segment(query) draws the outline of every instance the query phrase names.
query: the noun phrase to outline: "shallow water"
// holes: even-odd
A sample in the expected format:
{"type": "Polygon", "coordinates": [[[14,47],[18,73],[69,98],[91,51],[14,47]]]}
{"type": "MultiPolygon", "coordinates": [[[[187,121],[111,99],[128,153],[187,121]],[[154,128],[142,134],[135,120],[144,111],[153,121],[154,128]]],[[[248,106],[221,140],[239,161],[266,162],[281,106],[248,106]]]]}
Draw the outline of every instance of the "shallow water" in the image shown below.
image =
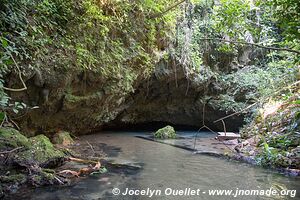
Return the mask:
{"type": "MultiPolygon", "coordinates": [[[[300,179],[298,178],[285,176],[274,171],[261,168],[238,162],[230,161],[225,159],[193,154],[192,152],[177,148],[167,145],[153,142],[134,137],[135,133],[104,133],[84,136],[80,139],[89,141],[94,147],[101,143],[107,145],[105,149],[109,159],[117,163],[125,163],[141,167],[141,171],[129,170],[123,173],[117,173],[111,172],[96,176],[90,176],[82,179],[74,185],[66,187],[49,187],[28,191],[14,198],[26,199],[53,200],[55,199],[62,200],[85,199],[83,200],[106,199],[150,199],[148,196],[134,196],[124,195],[114,196],[111,192],[113,188],[119,188],[122,193],[128,188],[133,189],[152,189],[161,190],[161,193],[151,197],[153,199],[300,199],[299,193],[294,198],[287,196],[239,196],[235,198],[232,196],[212,196],[208,195],[208,190],[217,189],[232,189],[235,193],[236,188],[250,190],[267,190],[272,187],[278,190],[286,189],[295,190],[300,188],[300,179]],[[193,189],[200,189],[200,194],[197,196],[168,196],[164,194],[165,188],[180,189],[190,188],[193,189]]],[[[207,137],[209,134],[203,132],[202,136],[207,137]]]]}

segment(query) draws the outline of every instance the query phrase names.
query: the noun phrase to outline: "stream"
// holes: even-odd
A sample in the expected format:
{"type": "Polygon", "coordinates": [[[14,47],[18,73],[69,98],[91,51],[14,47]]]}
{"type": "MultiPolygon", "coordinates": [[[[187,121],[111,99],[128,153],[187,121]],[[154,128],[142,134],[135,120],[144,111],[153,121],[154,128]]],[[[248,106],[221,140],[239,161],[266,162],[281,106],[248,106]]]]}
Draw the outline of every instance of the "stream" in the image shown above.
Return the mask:
{"type": "MultiPolygon", "coordinates": [[[[296,194],[296,197],[286,196],[238,196],[235,198],[232,196],[212,196],[208,194],[208,190],[221,189],[232,190],[235,192],[237,188],[241,190],[267,190],[271,188],[278,190],[295,190],[300,188],[300,179],[296,177],[289,177],[272,170],[262,168],[239,162],[232,161],[222,158],[194,154],[189,151],[164,144],[154,142],[135,137],[135,135],[145,133],[121,132],[116,133],[105,133],[82,136],[79,140],[88,140],[93,146],[102,145],[109,161],[123,164],[127,164],[134,167],[123,170],[113,170],[103,174],[89,176],[81,178],[75,183],[70,186],[50,187],[44,187],[36,189],[30,189],[18,194],[14,199],[55,200],[78,200],[115,199],[224,199],[300,199],[300,194],[296,194]],[[140,189],[162,190],[161,194],[154,195],[150,198],[146,195],[133,196],[127,195],[120,195],[116,196],[112,194],[112,188],[119,188],[122,194],[127,188],[132,189],[140,189]],[[200,189],[200,195],[192,196],[182,196],[166,195],[164,192],[166,188],[179,189],[191,188],[196,190],[200,189]]],[[[198,136],[207,137],[206,132],[198,136]]],[[[186,134],[194,134],[190,132],[186,134]]]]}

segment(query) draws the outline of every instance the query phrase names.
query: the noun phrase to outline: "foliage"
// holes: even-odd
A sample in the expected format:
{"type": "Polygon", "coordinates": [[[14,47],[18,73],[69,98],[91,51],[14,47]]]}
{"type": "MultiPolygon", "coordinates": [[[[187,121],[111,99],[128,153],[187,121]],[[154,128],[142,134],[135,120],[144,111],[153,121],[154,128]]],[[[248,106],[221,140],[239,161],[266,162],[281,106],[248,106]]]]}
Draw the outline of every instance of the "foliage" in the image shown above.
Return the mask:
{"type": "MultiPolygon", "coordinates": [[[[213,95],[208,102],[213,108],[223,110],[227,112],[236,112],[241,110],[251,104],[266,98],[282,88],[283,85],[288,85],[296,81],[296,75],[298,70],[297,63],[299,60],[297,54],[287,52],[271,51],[237,43],[230,43],[222,41],[222,39],[243,42],[257,43],[266,46],[270,46],[285,47],[297,49],[299,44],[297,37],[294,34],[293,40],[289,40],[285,39],[285,34],[281,32],[279,21],[280,15],[276,12],[272,12],[275,3],[270,4],[264,1],[230,0],[222,0],[218,2],[207,0],[198,0],[191,6],[184,5],[188,14],[181,18],[178,23],[176,43],[176,59],[186,68],[187,76],[191,73],[196,73],[199,81],[209,83],[214,86],[211,90],[216,90],[217,95],[213,95]],[[246,62],[240,60],[245,52],[250,51],[246,58],[246,62]]],[[[294,30],[298,28],[292,22],[291,26],[294,30]]],[[[297,9],[293,3],[289,9],[297,9]]],[[[246,121],[252,121],[248,117],[246,121]]]]}
{"type": "Polygon", "coordinates": [[[286,86],[293,82],[297,80],[296,74],[299,69],[292,61],[286,60],[275,59],[264,67],[258,66],[247,66],[235,72],[228,74],[222,74],[218,76],[217,81],[217,85],[225,90],[227,94],[223,94],[218,97],[218,101],[211,101],[212,106],[217,104],[221,110],[230,110],[237,111],[241,110],[246,107],[248,103],[252,103],[266,99],[271,96],[275,92],[279,90],[284,86],[286,86]]]}
{"type": "Polygon", "coordinates": [[[221,6],[217,6],[217,5],[213,7],[213,19],[212,28],[222,35],[227,35],[231,38],[240,38],[244,37],[245,33],[251,28],[249,22],[247,18],[250,12],[250,6],[248,2],[243,0],[220,0],[221,6]]]}
{"type": "Polygon", "coordinates": [[[299,1],[295,0],[272,0],[268,1],[262,0],[257,2],[260,3],[258,4],[269,6],[272,10],[273,15],[274,17],[274,21],[278,24],[280,28],[283,32],[282,34],[284,35],[286,39],[291,40],[298,39],[299,41],[300,35],[300,14],[299,16],[300,6],[299,1]]]}
{"type": "Polygon", "coordinates": [[[274,101],[281,102],[279,107],[273,107],[277,109],[269,111],[270,107],[266,107],[256,119],[251,123],[245,126],[241,131],[244,138],[248,138],[257,135],[261,138],[258,144],[258,152],[255,156],[257,163],[261,165],[280,167],[284,167],[299,168],[300,164],[300,154],[295,152],[299,150],[300,140],[300,110],[298,102],[300,98],[298,88],[287,92],[283,92],[273,97],[274,101]]]}
{"type": "Polygon", "coordinates": [[[299,56],[293,53],[281,51],[273,51],[242,44],[243,43],[255,43],[265,46],[271,46],[300,50],[299,39],[299,2],[294,0],[289,1],[283,0],[258,1],[236,0],[224,0],[218,1],[200,0],[195,3],[192,11],[187,11],[191,14],[181,19],[177,37],[177,58],[185,68],[189,68],[188,72],[192,71],[198,75],[199,83],[210,83],[212,93],[208,100],[208,104],[216,110],[220,109],[227,112],[238,112],[250,105],[257,102],[257,106],[248,111],[246,119],[247,125],[240,131],[243,138],[250,141],[257,137],[261,138],[258,146],[253,148],[246,145],[243,150],[254,157],[258,164],[267,166],[299,168],[300,164],[299,147],[300,142],[299,127],[299,91],[291,88],[284,88],[299,80],[299,56]],[[269,116],[263,106],[272,101],[284,103],[281,107],[269,116]],[[236,42],[230,44],[229,40],[236,42]],[[244,57],[246,57],[246,62],[243,62],[244,57]]]}
{"type": "Polygon", "coordinates": [[[1,0],[0,5],[0,102],[1,110],[4,110],[15,102],[9,102],[9,98],[3,89],[6,73],[16,71],[16,65],[12,60],[15,59],[22,72],[27,72],[36,68],[42,68],[47,71],[54,69],[92,71],[99,74],[111,86],[109,93],[114,94],[126,94],[133,91],[133,85],[137,78],[146,77],[152,72],[157,57],[156,53],[166,47],[160,45],[171,38],[176,20],[176,9],[170,11],[158,18],[152,18],[153,14],[161,13],[176,0],[145,0],[124,1],[112,0],[36,0],[1,0]]]}
{"type": "Polygon", "coordinates": [[[239,0],[221,0],[219,5],[215,5],[213,8],[213,16],[212,28],[223,36],[226,35],[235,40],[240,40],[248,42],[254,42],[263,44],[267,46],[269,45],[273,46],[278,44],[292,48],[299,49],[297,42],[299,39],[300,34],[299,29],[299,2],[295,0],[288,1],[284,0],[272,0],[268,1],[264,0],[255,1],[239,0]]]}
{"type": "Polygon", "coordinates": [[[134,71],[139,74],[147,75],[153,67],[153,53],[158,50],[157,39],[167,39],[169,31],[171,31],[176,18],[173,12],[169,12],[159,18],[150,18],[152,14],[161,12],[174,1],[157,1],[153,0],[143,1],[137,0],[133,2],[127,1],[122,2],[114,0],[101,1],[93,0],[84,0],[80,1],[68,0],[67,1],[57,0],[51,1],[47,0],[37,1],[21,0],[23,1],[12,0],[14,1],[2,1],[0,18],[1,20],[0,29],[2,33],[1,38],[2,47],[1,50],[1,69],[6,68],[12,65],[9,55],[14,54],[21,60],[31,60],[30,65],[33,67],[47,66],[49,61],[53,65],[57,67],[78,67],[84,70],[92,70],[99,71],[102,75],[111,77],[121,76],[124,71],[134,71]]]}

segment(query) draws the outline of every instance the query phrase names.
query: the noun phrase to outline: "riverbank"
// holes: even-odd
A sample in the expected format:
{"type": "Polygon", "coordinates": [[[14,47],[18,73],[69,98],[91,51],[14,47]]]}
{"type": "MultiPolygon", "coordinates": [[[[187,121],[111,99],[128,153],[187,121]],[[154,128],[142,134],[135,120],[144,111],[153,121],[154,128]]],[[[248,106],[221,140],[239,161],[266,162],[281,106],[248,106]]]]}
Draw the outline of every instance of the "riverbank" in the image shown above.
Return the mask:
{"type": "MultiPolygon", "coordinates": [[[[26,185],[36,187],[51,185],[68,185],[72,180],[59,171],[59,167],[64,165],[67,162],[74,161],[74,156],[85,159],[89,157],[89,152],[85,152],[84,155],[80,154],[80,149],[75,148],[69,149],[74,143],[68,132],[60,132],[52,136],[51,140],[46,136],[42,134],[28,138],[15,129],[7,127],[0,129],[0,178],[1,182],[0,187],[0,196],[2,197],[7,194],[14,193],[23,185],[26,185]]],[[[101,165],[99,161],[101,157],[95,158],[88,163],[96,165],[92,167],[88,166],[84,169],[91,169],[90,173],[100,170],[101,165]]],[[[79,158],[77,161],[81,161],[79,158]]]]}

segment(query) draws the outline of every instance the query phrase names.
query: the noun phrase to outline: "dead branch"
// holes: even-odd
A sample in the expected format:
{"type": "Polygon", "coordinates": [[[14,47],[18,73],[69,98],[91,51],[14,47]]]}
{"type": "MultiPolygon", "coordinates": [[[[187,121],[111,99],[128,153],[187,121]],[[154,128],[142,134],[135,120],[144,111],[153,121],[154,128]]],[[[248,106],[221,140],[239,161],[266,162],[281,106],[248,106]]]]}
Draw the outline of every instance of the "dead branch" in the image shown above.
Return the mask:
{"type": "Polygon", "coordinates": [[[63,170],[57,173],[60,175],[64,175],[63,174],[67,175],[71,175],[73,177],[79,177],[79,175],[77,171],[71,170],[63,170]]]}
{"type": "Polygon", "coordinates": [[[81,163],[90,164],[96,164],[97,162],[98,161],[86,160],[85,160],[77,158],[69,157],[69,160],[72,161],[81,163]]]}
{"type": "Polygon", "coordinates": [[[93,146],[87,141],[86,140],[87,143],[90,147],[93,152],[93,157],[95,154],[95,152],[93,146]]]}
{"type": "Polygon", "coordinates": [[[17,89],[10,88],[4,87],[2,88],[5,90],[14,92],[18,92],[22,91],[27,90],[27,87],[22,77],[22,74],[20,69],[18,65],[13,56],[11,56],[12,59],[14,63],[17,68],[19,76],[19,78],[23,86],[23,88],[17,89]]]}
{"type": "Polygon", "coordinates": [[[15,122],[7,116],[7,120],[11,122],[13,123],[11,124],[14,124],[17,129],[20,130],[20,128],[17,124],[16,122],[15,122]]]}
{"type": "Polygon", "coordinates": [[[300,54],[300,51],[294,49],[284,48],[279,48],[275,47],[265,46],[255,43],[244,42],[238,41],[229,40],[217,38],[200,38],[200,40],[215,40],[224,42],[240,44],[255,46],[257,47],[271,50],[286,51],[298,54],[300,54]]]}
{"type": "Polygon", "coordinates": [[[0,152],[0,154],[9,154],[14,152],[18,150],[24,148],[22,147],[18,147],[13,149],[12,150],[0,152]]]}
{"type": "Polygon", "coordinates": [[[236,115],[241,113],[251,108],[257,104],[259,102],[254,102],[256,103],[252,104],[240,111],[232,113],[232,114],[226,116],[214,121],[213,123],[220,122],[218,121],[223,121],[223,120],[236,115]]]}
{"type": "MultiPolygon", "coordinates": [[[[88,162],[92,162],[96,164],[94,166],[90,166],[82,168],[78,171],[70,170],[63,170],[57,173],[60,175],[64,175],[63,174],[67,175],[71,175],[73,177],[79,177],[81,175],[85,175],[90,174],[94,172],[99,170],[101,166],[101,163],[99,161],[95,162],[94,161],[90,161],[88,162]]],[[[86,164],[86,160],[78,159],[76,158],[72,158],[72,161],[81,162],[83,162],[83,160],[86,164]]]]}
{"type": "Polygon", "coordinates": [[[60,180],[57,176],[54,175],[54,178],[60,183],[58,184],[64,185],[64,182],[60,180]]]}

